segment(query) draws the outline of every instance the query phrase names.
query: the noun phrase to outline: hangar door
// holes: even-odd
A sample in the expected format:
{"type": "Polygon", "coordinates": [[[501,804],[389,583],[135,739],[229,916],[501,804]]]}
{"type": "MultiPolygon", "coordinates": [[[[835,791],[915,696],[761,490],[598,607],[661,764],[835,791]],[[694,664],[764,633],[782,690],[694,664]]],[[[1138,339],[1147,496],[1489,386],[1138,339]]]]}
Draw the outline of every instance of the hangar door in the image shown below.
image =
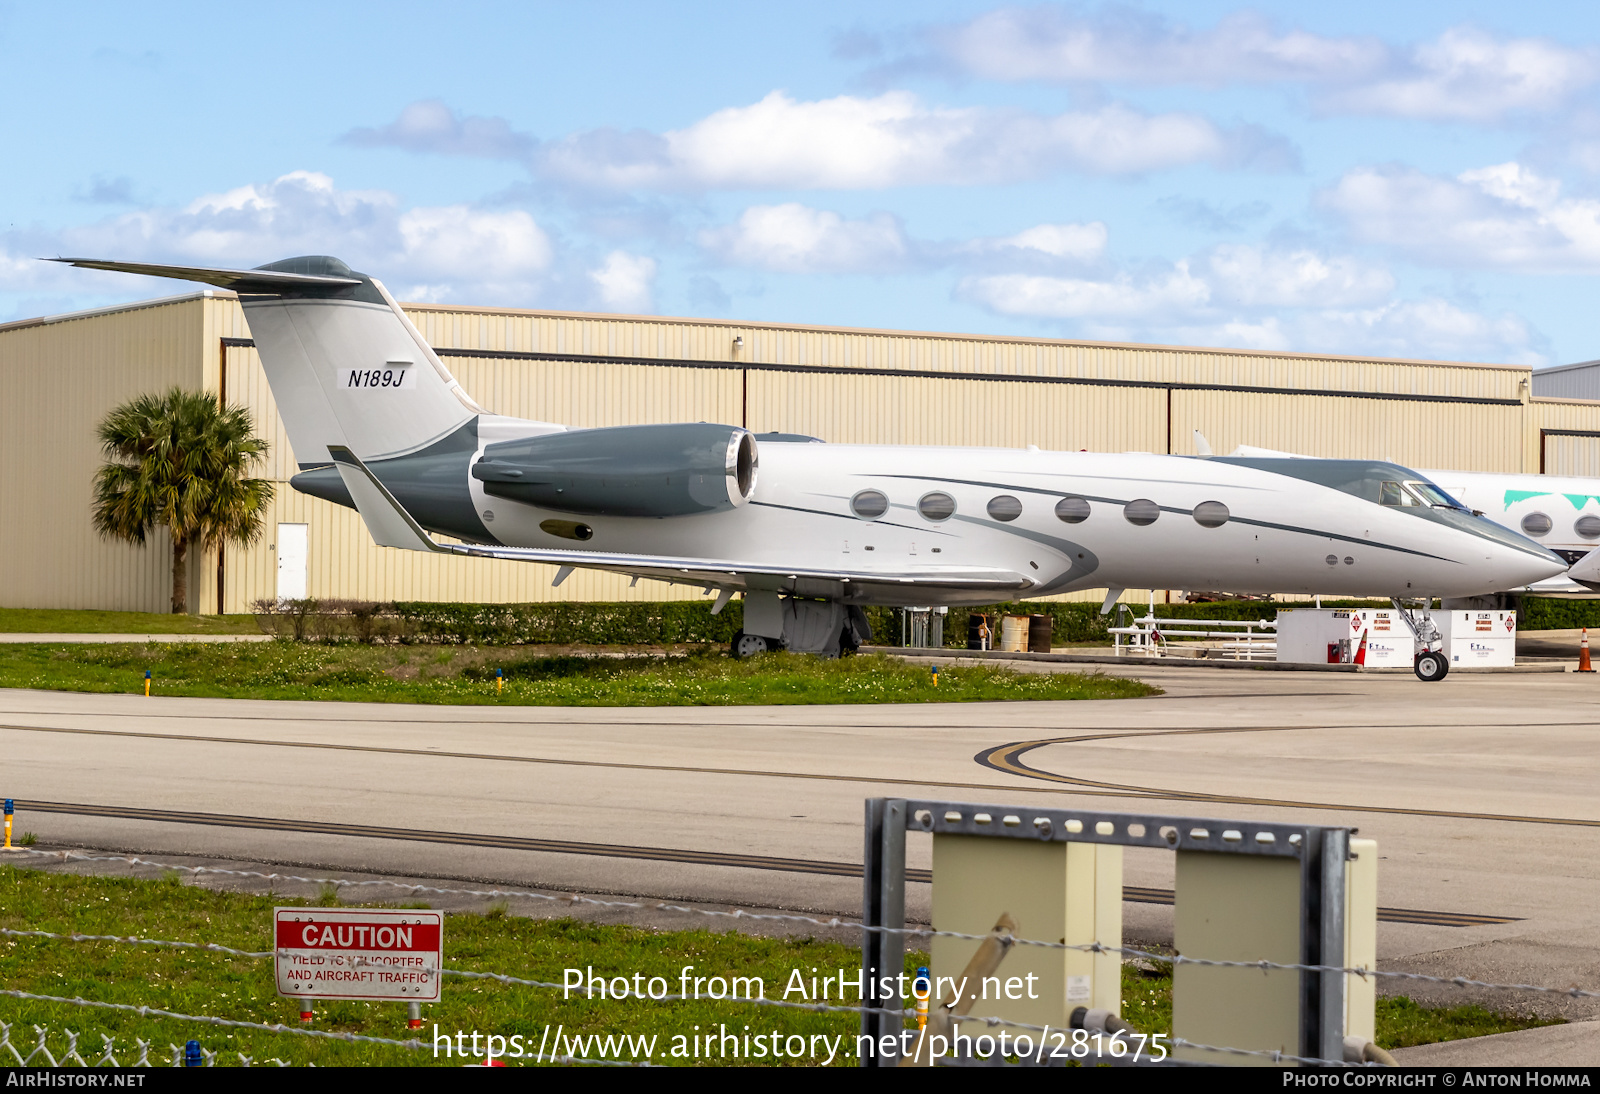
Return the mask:
{"type": "Polygon", "coordinates": [[[1541,430],[1541,473],[1565,476],[1600,477],[1600,433],[1575,431],[1561,431],[1541,430]]]}

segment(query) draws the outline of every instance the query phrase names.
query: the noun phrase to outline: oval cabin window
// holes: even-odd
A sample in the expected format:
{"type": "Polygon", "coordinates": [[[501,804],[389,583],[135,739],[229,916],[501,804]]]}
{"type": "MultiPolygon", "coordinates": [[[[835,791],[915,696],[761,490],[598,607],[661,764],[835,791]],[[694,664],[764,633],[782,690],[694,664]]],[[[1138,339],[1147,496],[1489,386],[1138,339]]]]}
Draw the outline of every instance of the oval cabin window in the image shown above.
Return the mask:
{"type": "Polygon", "coordinates": [[[1541,537],[1549,533],[1553,527],[1553,521],[1549,516],[1541,512],[1533,512],[1524,517],[1521,522],[1521,528],[1524,533],[1532,537],[1541,537]]]}
{"type": "Polygon", "coordinates": [[[1090,506],[1087,500],[1080,497],[1063,497],[1055,506],[1055,514],[1062,521],[1068,523],[1078,523],[1084,521],[1090,514],[1090,506]]]}
{"type": "Polygon", "coordinates": [[[1016,519],[1022,514],[1022,504],[1017,497],[1006,495],[1001,495],[991,499],[987,506],[988,516],[997,521],[1008,522],[1016,519]]]}
{"type": "Polygon", "coordinates": [[[921,516],[928,520],[937,522],[946,520],[953,515],[956,509],[955,500],[948,494],[941,492],[932,492],[923,496],[918,503],[918,510],[921,516]]]}
{"type": "Polygon", "coordinates": [[[1127,503],[1124,508],[1124,516],[1128,522],[1138,526],[1147,526],[1154,523],[1160,515],[1160,507],[1151,499],[1136,499],[1127,503]]]}
{"type": "Polygon", "coordinates": [[[885,494],[881,491],[869,489],[859,492],[851,499],[850,506],[852,511],[858,518],[871,520],[881,516],[888,510],[888,500],[885,494]]]}

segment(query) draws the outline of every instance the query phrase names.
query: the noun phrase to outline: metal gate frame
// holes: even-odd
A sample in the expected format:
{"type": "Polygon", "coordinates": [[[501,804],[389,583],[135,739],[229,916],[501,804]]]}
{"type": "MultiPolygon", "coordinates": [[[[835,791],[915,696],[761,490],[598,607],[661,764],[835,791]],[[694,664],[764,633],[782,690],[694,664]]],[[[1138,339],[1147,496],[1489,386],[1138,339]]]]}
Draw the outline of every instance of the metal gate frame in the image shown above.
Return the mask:
{"type": "MultiPolygon", "coordinates": [[[[1217,819],[894,798],[872,798],[865,801],[865,823],[862,922],[871,929],[863,931],[862,954],[863,983],[875,975],[898,974],[903,969],[905,949],[905,855],[907,831],[1045,842],[1074,842],[1291,858],[1300,861],[1300,964],[1343,967],[1345,951],[1345,864],[1349,856],[1350,828],[1217,819]]],[[[1308,1058],[1343,1059],[1345,986],[1343,973],[1300,972],[1300,1055],[1308,1058]]],[[[861,1033],[867,1037],[897,1036],[904,1027],[905,1000],[864,998],[861,1033]]],[[[896,1066],[892,1058],[862,1055],[862,1067],[896,1066]]]]}

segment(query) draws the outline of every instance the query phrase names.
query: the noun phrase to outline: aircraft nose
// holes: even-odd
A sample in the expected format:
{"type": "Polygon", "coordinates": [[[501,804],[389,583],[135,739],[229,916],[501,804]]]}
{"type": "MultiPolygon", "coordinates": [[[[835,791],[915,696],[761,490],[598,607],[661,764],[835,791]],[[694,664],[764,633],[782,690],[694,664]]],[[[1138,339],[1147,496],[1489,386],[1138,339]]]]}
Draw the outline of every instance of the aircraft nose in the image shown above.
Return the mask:
{"type": "Polygon", "coordinates": [[[1564,573],[1569,568],[1566,560],[1531,540],[1524,540],[1525,545],[1500,542],[1494,543],[1492,557],[1493,574],[1501,588],[1515,589],[1564,573]]]}

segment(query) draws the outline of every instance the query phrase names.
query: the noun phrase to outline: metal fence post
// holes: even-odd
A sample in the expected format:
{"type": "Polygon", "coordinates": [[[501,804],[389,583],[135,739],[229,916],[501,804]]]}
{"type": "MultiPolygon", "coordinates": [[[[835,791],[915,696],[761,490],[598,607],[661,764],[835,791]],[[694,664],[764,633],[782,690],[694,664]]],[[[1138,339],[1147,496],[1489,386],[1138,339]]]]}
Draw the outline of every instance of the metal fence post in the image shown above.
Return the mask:
{"type": "MultiPolygon", "coordinates": [[[[1343,828],[1323,829],[1319,964],[1344,967],[1346,946],[1346,878],[1350,831],[1343,828]]],[[[1320,973],[1320,1029],[1317,1058],[1343,1060],[1347,973],[1320,973]]]]}
{"type": "MultiPolygon", "coordinates": [[[[906,805],[905,799],[874,798],[865,802],[865,824],[862,921],[867,927],[904,928],[906,805]]],[[[898,1038],[904,1026],[903,1011],[906,1002],[895,991],[880,999],[875,988],[883,978],[896,978],[903,972],[905,944],[904,935],[893,931],[865,930],[862,941],[862,1006],[867,1008],[862,1015],[861,1034],[872,1040],[879,1050],[859,1052],[861,1067],[894,1066],[899,1053],[898,1038]],[[881,1053],[885,1036],[895,1039],[892,1053],[881,1053]]]]}
{"type": "MultiPolygon", "coordinates": [[[[1302,846],[1302,964],[1340,967],[1344,964],[1345,934],[1344,916],[1346,859],[1348,855],[1348,829],[1307,828],[1302,846]]],[[[1339,1061],[1343,1056],[1345,982],[1343,973],[1301,972],[1301,1034],[1298,1055],[1339,1061]]]]}

